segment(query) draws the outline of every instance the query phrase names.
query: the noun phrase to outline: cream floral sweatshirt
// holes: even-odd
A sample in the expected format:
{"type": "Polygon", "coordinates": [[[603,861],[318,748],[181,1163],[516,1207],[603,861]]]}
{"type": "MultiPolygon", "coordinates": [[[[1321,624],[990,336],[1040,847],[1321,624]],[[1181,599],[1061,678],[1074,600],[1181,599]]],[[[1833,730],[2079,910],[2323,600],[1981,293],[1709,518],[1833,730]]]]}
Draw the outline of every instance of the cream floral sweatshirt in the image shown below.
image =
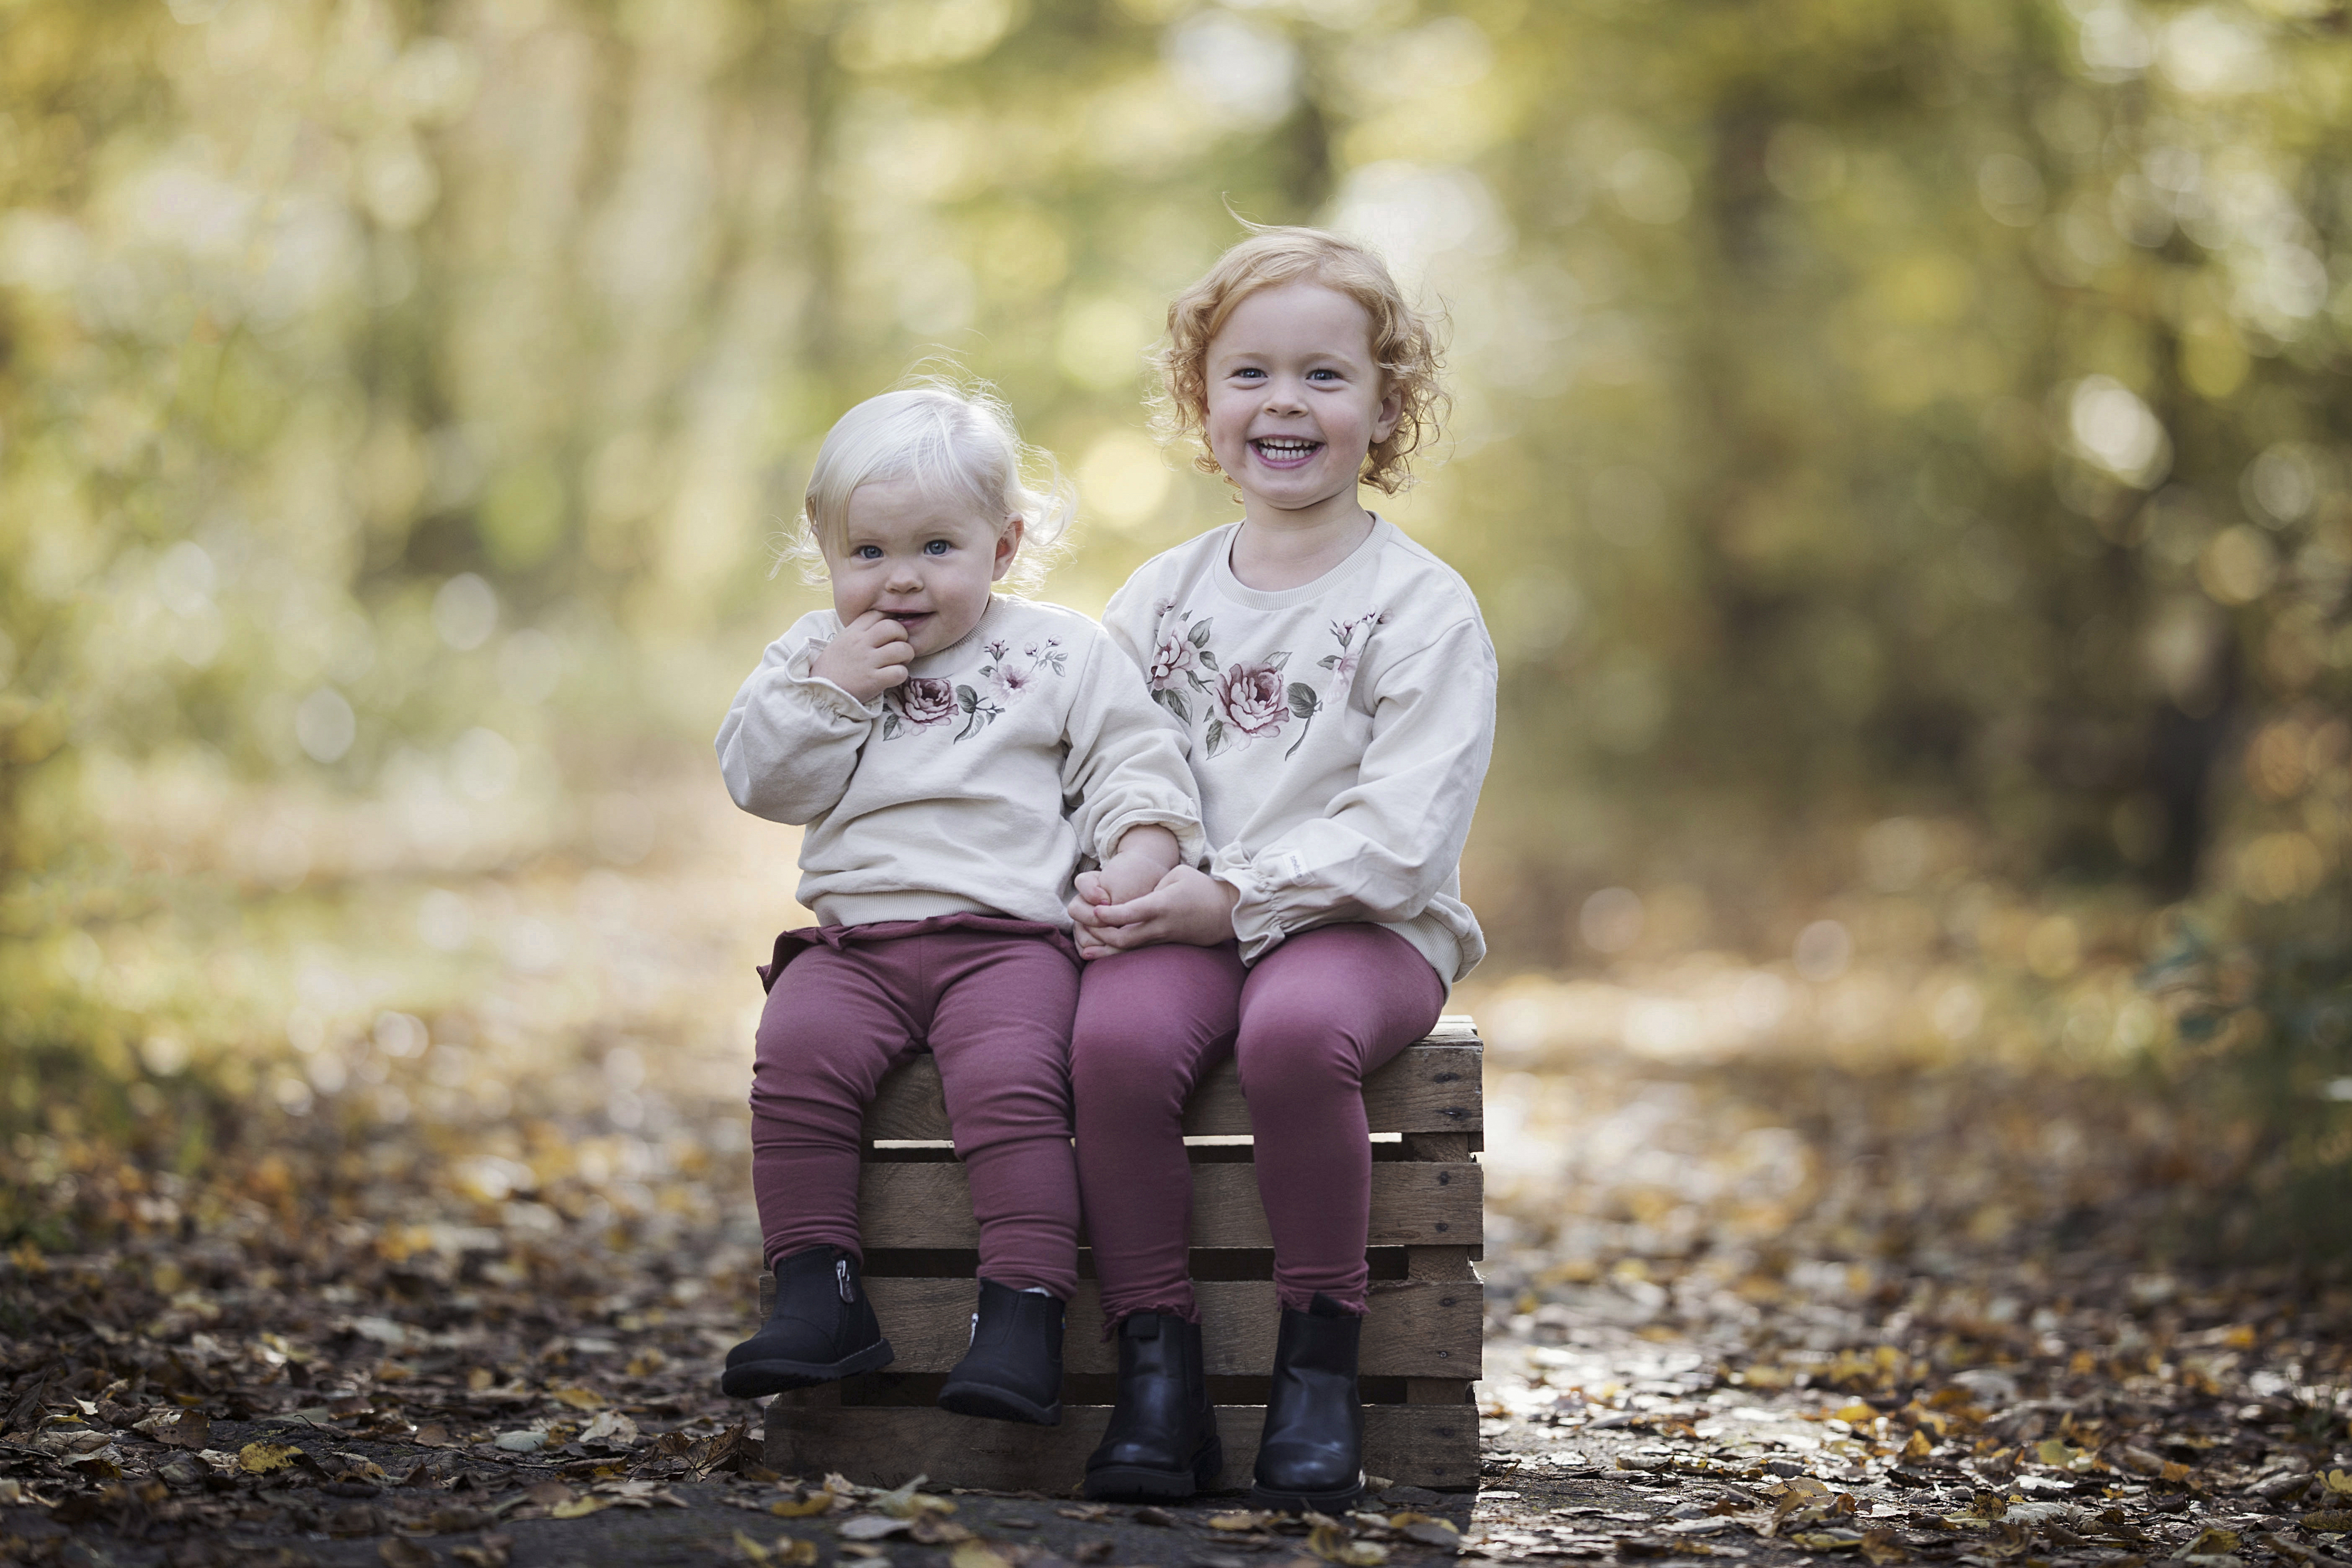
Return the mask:
{"type": "Polygon", "coordinates": [[[1486,950],[1477,922],[1459,896],[1458,863],[1492,749],[1497,665],[1474,595],[1456,572],[1382,518],[1349,558],[1310,584],[1276,592],[1250,589],[1234,578],[1228,558],[1237,523],[1215,529],[1143,565],[1105,611],[1105,630],[1144,669],[1152,697],[1187,738],[1212,852],[1209,872],[1240,889],[1234,918],[1244,958],[1253,962],[1291,934],[1319,925],[1367,921],[1393,929],[1423,954],[1449,985],[1469,972],[1486,950]]]}
{"type": "Polygon", "coordinates": [[[804,824],[798,898],[825,925],[855,925],[970,912],[1070,925],[1066,912],[1080,856],[1105,859],[1130,827],[1158,823],[1174,831],[1188,860],[1205,853],[1193,784],[1181,749],[1130,664],[1088,618],[1056,606],[997,596],[973,632],[953,646],[914,661],[908,681],[869,705],[809,672],[813,660],[842,626],[831,610],[807,614],[768,648],[761,665],[741,686],[716,738],[719,763],[732,798],[745,810],[785,823],[804,824]]]}

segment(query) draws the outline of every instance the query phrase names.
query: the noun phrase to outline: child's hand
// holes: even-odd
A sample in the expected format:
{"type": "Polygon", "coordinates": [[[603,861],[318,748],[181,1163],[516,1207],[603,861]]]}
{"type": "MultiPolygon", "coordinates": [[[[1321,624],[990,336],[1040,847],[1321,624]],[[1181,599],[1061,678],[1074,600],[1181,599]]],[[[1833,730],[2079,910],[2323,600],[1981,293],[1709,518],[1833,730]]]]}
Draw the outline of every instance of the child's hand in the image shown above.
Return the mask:
{"type": "Polygon", "coordinates": [[[1083,959],[1090,960],[1103,956],[1115,950],[1104,944],[1101,928],[1093,924],[1095,909],[1112,902],[1102,888],[1099,871],[1079,873],[1074,882],[1076,895],[1066,908],[1073,920],[1073,937],[1083,959]]]}
{"type": "Polygon", "coordinates": [[[1179,866],[1166,873],[1151,891],[1125,904],[1090,902],[1081,878],[1080,897],[1070,905],[1081,956],[1089,959],[1165,942],[1213,946],[1234,937],[1233,913],[1240,890],[1189,866],[1179,866]]]}
{"type": "Polygon", "coordinates": [[[1168,860],[1156,854],[1121,850],[1102,865],[1098,872],[1091,874],[1094,886],[1091,894],[1081,884],[1080,894],[1096,905],[1125,904],[1154,891],[1171,868],[1168,860]]]}
{"type": "Polygon", "coordinates": [[[1094,915],[1098,908],[1127,904],[1152,892],[1181,858],[1175,834],[1162,825],[1146,824],[1129,829],[1098,870],[1078,873],[1074,883],[1076,895],[1067,907],[1082,957],[1099,957],[1113,950],[1102,944],[1100,926],[1094,915]]]}
{"type": "Polygon", "coordinates": [[[817,654],[811,666],[811,675],[828,681],[865,703],[871,703],[886,691],[901,685],[907,678],[914,650],[900,622],[877,611],[868,611],[851,622],[817,654]]]}

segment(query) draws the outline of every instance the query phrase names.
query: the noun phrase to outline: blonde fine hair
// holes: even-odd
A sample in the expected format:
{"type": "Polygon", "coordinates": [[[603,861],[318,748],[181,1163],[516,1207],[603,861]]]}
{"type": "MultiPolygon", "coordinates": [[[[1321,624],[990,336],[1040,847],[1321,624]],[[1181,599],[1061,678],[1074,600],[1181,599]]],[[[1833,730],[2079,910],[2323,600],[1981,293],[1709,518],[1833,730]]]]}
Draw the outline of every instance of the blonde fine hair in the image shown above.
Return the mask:
{"type": "Polygon", "coordinates": [[[1031,589],[1043,578],[1076,510],[1076,493],[1048,453],[1023,443],[1005,402],[982,382],[957,385],[943,379],[929,378],[864,401],[843,414],[828,432],[813,464],[801,514],[783,558],[798,562],[806,580],[820,585],[826,580],[823,550],[845,538],[849,497],[864,483],[911,479],[932,498],[963,504],[1003,528],[1017,517],[1024,526],[1022,547],[1005,580],[1012,588],[1031,589]]]}
{"type": "Polygon", "coordinates": [[[1154,429],[1166,443],[1198,442],[1194,466],[1214,476],[1223,472],[1206,444],[1207,354],[1211,341],[1243,299],[1262,289],[1307,279],[1348,296],[1365,309],[1370,320],[1370,351],[1384,378],[1383,392],[1398,394],[1402,413],[1393,432],[1370,447],[1360,479],[1391,496],[1412,482],[1410,458],[1438,440],[1450,402],[1441,383],[1444,348],[1441,319],[1409,302],[1381,257],[1363,246],[1319,229],[1251,225],[1251,234],[1224,253],[1205,276],[1178,295],[1168,308],[1166,338],[1155,356],[1164,386],[1155,403],[1154,429]]]}

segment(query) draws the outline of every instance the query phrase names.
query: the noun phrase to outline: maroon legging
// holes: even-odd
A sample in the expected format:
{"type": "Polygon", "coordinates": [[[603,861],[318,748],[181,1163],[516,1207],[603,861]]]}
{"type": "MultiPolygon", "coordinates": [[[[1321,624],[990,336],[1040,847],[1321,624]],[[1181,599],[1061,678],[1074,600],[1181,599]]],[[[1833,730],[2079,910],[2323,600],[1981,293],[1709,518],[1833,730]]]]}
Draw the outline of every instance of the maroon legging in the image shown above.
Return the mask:
{"type": "Polygon", "coordinates": [[[1156,946],[1094,961],[1085,967],[1073,1044],[1079,1180],[1108,1324],[1139,1312],[1168,1312],[1199,1322],[1188,1270],[1192,1188],[1180,1118],[1191,1091],[1229,1051],[1234,1054],[1254,1127],[1258,1186],[1275,1244],[1275,1280],[1282,1304],[1304,1311],[1318,1291],[1360,1315],[1365,1309],[1370,1158],[1361,1080],[1435,1024],[1446,990],[1432,966],[1403,938],[1372,925],[1312,928],[1245,968],[1235,946],[1156,946]]]}
{"type": "Polygon", "coordinates": [[[863,1259],[857,1209],[863,1113],[882,1076],[929,1042],[937,1061],[957,1154],[966,1166],[979,1232],[980,1275],[1017,1291],[1038,1286],[1065,1301],[1076,1292],[1078,1200],[1071,1147],[1068,1041],[1078,988],[1077,961],[1066,936],[1046,925],[983,916],[946,916],[937,920],[789,933],[780,939],[759,1032],[751,1098],[753,1183],[768,1263],[812,1245],[831,1244],[863,1259]]]}

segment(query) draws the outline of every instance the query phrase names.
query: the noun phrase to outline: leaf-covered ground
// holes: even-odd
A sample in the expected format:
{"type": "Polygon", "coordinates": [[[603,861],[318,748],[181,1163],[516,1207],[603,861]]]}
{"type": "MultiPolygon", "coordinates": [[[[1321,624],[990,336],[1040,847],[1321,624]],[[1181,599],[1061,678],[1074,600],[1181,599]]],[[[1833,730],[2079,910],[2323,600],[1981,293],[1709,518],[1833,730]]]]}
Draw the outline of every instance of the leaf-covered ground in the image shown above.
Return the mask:
{"type": "Polygon", "coordinates": [[[2352,1522],[2350,1292],[2313,1284],[2307,1270],[2196,1275],[2163,1264],[2169,1218],[2207,1166],[2175,1142],[2191,1122],[2100,1079],[1941,1062],[1866,1069],[1820,1062],[1783,1045],[1738,1061],[1677,1065],[1592,1054],[1526,1084],[1533,1129],[1497,1150],[1496,1228],[1515,1240],[1486,1270],[1496,1330],[1486,1353],[1486,1476],[1469,1547],[1495,1557],[1731,1558],[1759,1564],[1832,1559],[2124,1568],[2179,1560],[2219,1568],[2333,1562],[2352,1522]]]}
{"type": "Polygon", "coordinates": [[[1508,982],[1460,998],[1491,1026],[1485,1478],[1475,1497],[1391,1488],[1350,1519],[1280,1522],[1221,1498],[1167,1511],[1091,1507],[1063,1497],[876,1493],[855,1477],[774,1477],[761,1463],[755,1413],[716,1394],[717,1358],[751,1326],[757,1256],[740,1094],[760,956],[789,876],[789,851],[681,798],[671,856],[623,868],[366,881],[281,942],[255,911],[192,910],[155,932],[156,962],[287,1009],[286,1046],[256,1078],[266,1105],[197,1169],[164,1176],[61,1114],[10,1149],[16,1204],[39,1220],[0,1269],[0,1559],[96,1563],[894,1563],[905,1568],[1055,1564],[1408,1564],[1450,1555],[1812,1563],[2242,1568],[2352,1559],[2351,1298],[2301,1273],[2200,1275],[2165,1262],[2181,1198],[2231,1168],[2156,1092],[2084,1071],[1830,1050],[1794,1029],[1750,1040],[1607,1022],[1704,1000],[1669,975],[1599,983],[1508,982]]]}

